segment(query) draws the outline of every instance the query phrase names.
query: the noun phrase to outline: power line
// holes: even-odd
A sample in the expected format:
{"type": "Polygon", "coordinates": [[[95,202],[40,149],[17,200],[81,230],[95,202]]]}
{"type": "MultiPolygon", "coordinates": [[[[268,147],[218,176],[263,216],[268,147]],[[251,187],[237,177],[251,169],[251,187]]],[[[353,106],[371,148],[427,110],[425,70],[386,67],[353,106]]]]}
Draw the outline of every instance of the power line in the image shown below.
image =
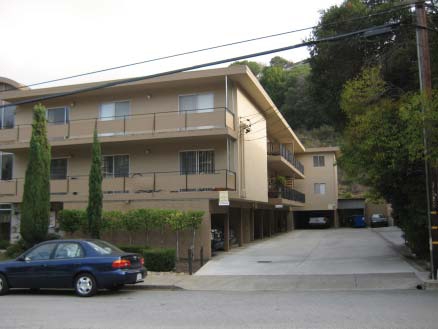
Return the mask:
{"type": "Polygon", "coordinates": [[[322,26],[330,26],[344,23],[363,19],[382,15],[403,9],[408,7],[410,5],[403,4],[399,4],[390,9],[370,14],[339,21],[327,23],[321,23],[318,25],[272,34],[243,40],[194,50],[174,54],[141,61],[97,70],[63,77],[30,84],[5,90],[6,91],[29,88],[29,87],[61,81],[76,78],[109,71],[148,63],[193,54],[207,51],[240,44],[257,41],[270,38],[286,35],[313,29],[322,26]]]}
{"type": "Polygon", "coordinates": [[[328,42],[334,42],[349,38],[356,36],[364,35],[371,32],[378,32],[378,35],[391,32],[396,28],[400,26],[400,23],[392,23],[390,24],[382,25],[333,36],[316,40],[303,42],[303,43],[293,45],[264,51],[215,61],[191,66],[145,76],[123,79],[116,81],[106,82],[96,86],[87,87],[67,92],[52,94],[9,104],[4,105],[0,105],[0,108],[34,103],[37,102],[52,99],[79,94],[107,88],[129,83],[131,83],[174,74],[203,68],[251,58],[294,49],[319,43],[328,42]]]}

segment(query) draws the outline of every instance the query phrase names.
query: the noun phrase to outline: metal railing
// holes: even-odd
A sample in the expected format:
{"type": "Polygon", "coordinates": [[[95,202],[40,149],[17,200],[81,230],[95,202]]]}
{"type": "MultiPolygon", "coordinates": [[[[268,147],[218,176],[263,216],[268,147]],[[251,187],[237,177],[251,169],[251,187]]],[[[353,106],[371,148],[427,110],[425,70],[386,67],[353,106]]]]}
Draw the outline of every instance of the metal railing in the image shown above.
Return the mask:
{"type": "Polygon", "coordinates": [[[278,144],[269,142],[267,145],[268,153],[268,155],[279,155],[283,157],[300,172],[304,175],[304,167],[302,163],[296,159],[296,158],[292,152],[288,150],[284,144],[278,144]]]}
{"type": "Polygon", "coordinates": [[[280,198],[298,202],[305,203],[305,194],[302,193],[294,189],[284,187],[280,189],[270,190],[268,194],[269,194],[269,198],[280,198]]]}
{"type": "MultiPolygon", "coordinates": [[[[167,193],[190,192],[219,191],[225,190],[232,191],[236,191],[236,173],[232,171],[224,169],[225,170],[216,170],[210,173],[199,173],[195,174],[187,173],[181,173],[180,171],[162,172],[135,173],[124,176],[114,177],[104,177],[102,183],[102,189],[104,194],[124,194],[131,193],[135,194],[148,193],[167,193]]],[[[54,179],[50,180],[51,195],[88,195],[88,176],[78,176],[69,176],[64,179],[54,179]]],[[[22,196],[24,185],[24,178],[17,178],[7,181],[0,181],[0,196],[22,196]]]]}
{"type": "MultiPolygon", "coordinates": [[[[48,123],[48,138],[52,140],[60,140],[92,137],[95,126],[100,136],[122,136],[144,134],[153,134],[167,132],[173,132],[190,131],[217,128],[227,128],[234,129],[235,121],[235,115],[226,107],[217,107],[192,110],[178,111],[158,112],[107,117],[101,118],[90,118],[70,120],[64,123],[48,123]]],[[[20,124],[10,129],[0,129],[0,143],[5,142],[26,142],[30,141],[32,126],[31,124],[20,124]]]]}

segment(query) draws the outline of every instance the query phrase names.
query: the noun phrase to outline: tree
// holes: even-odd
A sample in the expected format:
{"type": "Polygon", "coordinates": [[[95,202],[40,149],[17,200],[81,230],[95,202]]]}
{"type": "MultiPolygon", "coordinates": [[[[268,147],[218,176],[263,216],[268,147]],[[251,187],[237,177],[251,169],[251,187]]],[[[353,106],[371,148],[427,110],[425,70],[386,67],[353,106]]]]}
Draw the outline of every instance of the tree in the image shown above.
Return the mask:
{"type": "MultiPolygon", "coordinates": [[[[383,75],[379,67],[373,67],[363,71],[359,77],[347,83],[341,97],[341,106],[347,118],[347,124],[344,135],[344,140],[341,146],[342,155],[338,162],[341,167],[350,177],[354,177],[359,182],[368,186],[378,195],[382,197],[392,205],[394,217],[404,232],[408,243],[414,253],[421,257],[426,257],[428,253],[426,197],[422,132],[423,121],[430,122],[433,129],[431,134],[433,147],[430,156],[436,159],[437,155],[436,138],[438,134],[438,116],[437,111],[430,111],[426,120],[421,111],[422,97],[414,93],[410,93],[398,98],[393,97],[392,86],[383,80],[383,75]]],[[[437,109],[438,103],[438,94],[435,94],[431,107],[437,109]]]]}
{"type": "Polygon", "coordinates": [[[27,244],[33,245],[46,239],[48,230],[50,213],[50,163],[51,159],[50,146],[47,138],[46,117],[46,108],[39,104],[34,107],[33,115],[32,132],[30,143],[28,163],[25,176],[24,190],[21,211],[21,226],[20,233],[27,244]]]}
{"type": "Polygon", "coordinates": [[[184,220],[186,224],[185,227],[192,230],[192,243],[191,247],[194,252],[195,245],[195,241],[196,231],[200,226],[204,215],[204,211],[189,211],[185,213],[185,218],[184,220]]]}
{"type": "Polygon", "coordinates": [[[167,218],[166,221],[169,226],[176,234],[176,256],[178,262],[179,260],[179,234],[181,230],[185,229],[187,224],[184,217],[185,214],[180,211],[176,210],[169,213],[167,218]]]}
{"type": "Polygon", "coordinates": [[[100,238],[100,236],[102,225],[102,204],[103,200],[102,185],[102,170],[101,149],[97,133],[97,128],[95,128],[93,137],[92,156],[92,160],[89,177],[89,191],[87,211],[88,225],[89,234],[93,238],[100,238]]]}

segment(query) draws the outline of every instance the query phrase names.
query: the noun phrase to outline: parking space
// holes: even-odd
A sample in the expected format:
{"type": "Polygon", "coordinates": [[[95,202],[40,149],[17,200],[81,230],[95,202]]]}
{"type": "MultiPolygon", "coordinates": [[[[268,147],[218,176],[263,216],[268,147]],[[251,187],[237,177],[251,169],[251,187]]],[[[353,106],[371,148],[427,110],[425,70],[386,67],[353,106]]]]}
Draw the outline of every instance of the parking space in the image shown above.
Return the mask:
{"type": "Polygon", "coordinates": [[[371,229],[347,229],[298,230],[276,236],[270,239],[254,242],[242,248],[233,249],[228,253],[223,253],[215,257],[195,274],[199,275],[300,275],[304,274],[317,275],[388,273],[409,273],[415,270],[393,249],[392,245],[371,229]]]}

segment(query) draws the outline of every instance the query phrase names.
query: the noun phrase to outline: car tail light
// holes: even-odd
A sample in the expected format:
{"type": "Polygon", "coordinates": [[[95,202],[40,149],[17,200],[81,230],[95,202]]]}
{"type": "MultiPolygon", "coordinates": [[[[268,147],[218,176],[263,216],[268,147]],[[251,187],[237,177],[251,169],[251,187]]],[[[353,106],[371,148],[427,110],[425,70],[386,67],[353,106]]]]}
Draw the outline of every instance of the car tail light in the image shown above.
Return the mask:
{"type": "Polygon", "coordinates": [[[140,261],[141,265],[144,266],[144,262],[145,264],[144,259],[143,257],[142,257],[141,256],[140,261]]]}
{"type": "Polygon", "coordinates": [[[112,266],[113,268],[118,269],[129,268],[131,266],[131,262],[128,260],[124,259],[121,259],[113,261],[112,266]]]}

